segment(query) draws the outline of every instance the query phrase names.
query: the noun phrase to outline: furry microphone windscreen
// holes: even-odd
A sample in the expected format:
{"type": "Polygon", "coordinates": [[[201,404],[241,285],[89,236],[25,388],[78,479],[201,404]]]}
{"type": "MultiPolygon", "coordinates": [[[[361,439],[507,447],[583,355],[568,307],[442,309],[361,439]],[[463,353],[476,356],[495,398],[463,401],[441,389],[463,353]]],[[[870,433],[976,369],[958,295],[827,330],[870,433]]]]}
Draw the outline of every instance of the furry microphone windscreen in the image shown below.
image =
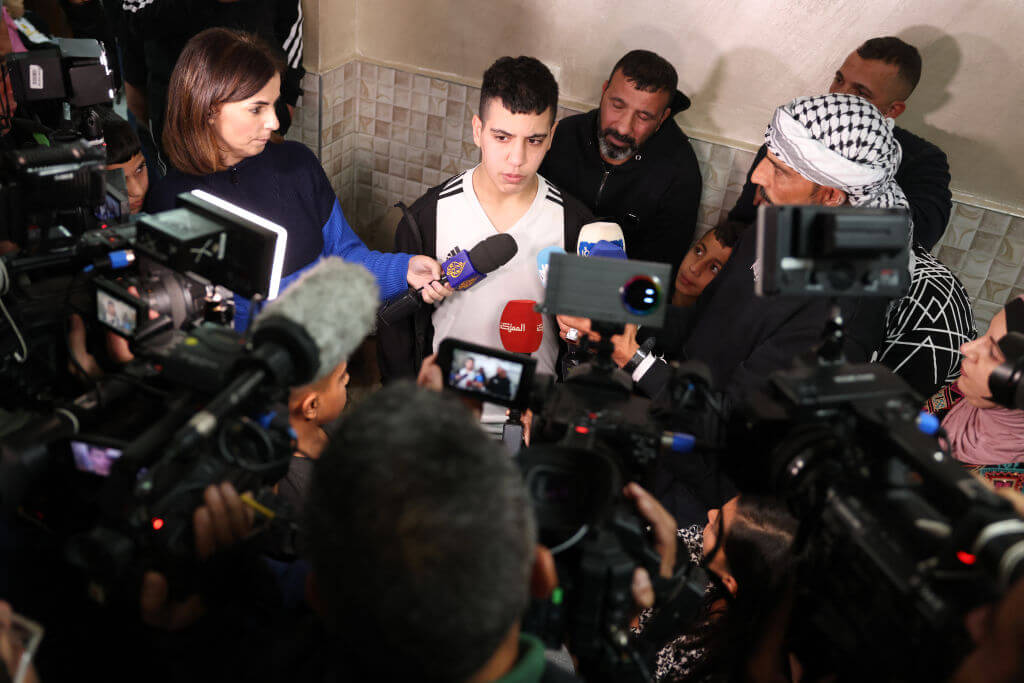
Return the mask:
{"type": "Polygon", "coordinates": [[[254,331],[258,329],[261,323],[272,316],[282,316],[302,326],[316,343],[320,358],[319,370],[313,381],[321,379],[331,373],[338,364],[347,360],[371,330],[379,302],[379,291],[374,276],[363,266],[347,262],[337,257],[327,257],[308,270],[276,299],[266,305],[254,323],[254,331]]]}

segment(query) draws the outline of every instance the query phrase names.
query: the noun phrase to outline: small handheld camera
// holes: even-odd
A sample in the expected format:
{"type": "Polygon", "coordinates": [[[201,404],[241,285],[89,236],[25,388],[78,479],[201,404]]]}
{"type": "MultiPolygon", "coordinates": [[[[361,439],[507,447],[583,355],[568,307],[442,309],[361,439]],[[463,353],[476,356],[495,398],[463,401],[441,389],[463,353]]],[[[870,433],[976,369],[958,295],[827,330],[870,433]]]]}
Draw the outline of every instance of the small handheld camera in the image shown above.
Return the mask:
{"type": "Polygon", "coordinates": [[[522,355],[503,351],[447,337],[441,342],[438,353],[438,361],[446,387],[461,395],[494,403],[515,409],[526,409],[536,364],[535,359],[522,355]]]}

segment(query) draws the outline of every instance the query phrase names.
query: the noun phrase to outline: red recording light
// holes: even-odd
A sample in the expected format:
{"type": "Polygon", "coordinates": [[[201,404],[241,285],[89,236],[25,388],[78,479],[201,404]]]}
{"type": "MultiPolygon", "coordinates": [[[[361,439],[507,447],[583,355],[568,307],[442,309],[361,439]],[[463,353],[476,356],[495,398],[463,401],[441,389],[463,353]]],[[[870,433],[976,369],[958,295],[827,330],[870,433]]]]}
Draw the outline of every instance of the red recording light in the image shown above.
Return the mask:
{"type": "Polygon", "coordinates": [[[975,564],[976,560],[976,556],[965,551],[958,551],[956,554],[958,560],[962,563],[966,565],[971,565],[975,564]]]}
{"type": "Polygon", "coordinates": [[[155,531],[159,531],[164,525],[164,520],[161,518],[152,518],[152,527],[155,531]]]}
{"type": "Polygon", "coordinates": [[[584,435],[589,433],[589,428],[585,426],[579,425],[581,426],[576,426],[575,429],[576,433],[584,435]]]}

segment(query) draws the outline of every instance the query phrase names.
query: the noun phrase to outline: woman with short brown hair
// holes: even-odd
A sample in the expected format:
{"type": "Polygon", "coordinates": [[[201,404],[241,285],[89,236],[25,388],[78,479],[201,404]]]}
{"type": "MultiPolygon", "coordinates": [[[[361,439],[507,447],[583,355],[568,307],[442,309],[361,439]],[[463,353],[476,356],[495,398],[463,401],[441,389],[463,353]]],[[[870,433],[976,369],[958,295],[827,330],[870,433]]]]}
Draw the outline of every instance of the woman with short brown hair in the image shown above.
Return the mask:
{"type": "MultiPolygon", "coordinates": [[[[174,169],[150,191],[146,207],[151,212],[174,208],[176,195],[199,188],[285,227],[288,237],[281,287],[285,287],[322,256],[335,255],[364,266],[376,276],[383,300],[404,292],[408,285],[422,288],[422,298],[430,304],[453,291],[437,282],[441,270],[435,260],[425,256],[370,251],[348,225],[327,176],[311,151],[298,142],[270,143],[271,135],[278,127],[274,106],[280,95],[282,63],[265,43],[253,35],[224,28],[210,28],[193,37],[184,48],[171,77],[163,142],[174,169]]],[[[236,295],[235,327],[245,329],[249,322],[249,303],[236,295]]]]}

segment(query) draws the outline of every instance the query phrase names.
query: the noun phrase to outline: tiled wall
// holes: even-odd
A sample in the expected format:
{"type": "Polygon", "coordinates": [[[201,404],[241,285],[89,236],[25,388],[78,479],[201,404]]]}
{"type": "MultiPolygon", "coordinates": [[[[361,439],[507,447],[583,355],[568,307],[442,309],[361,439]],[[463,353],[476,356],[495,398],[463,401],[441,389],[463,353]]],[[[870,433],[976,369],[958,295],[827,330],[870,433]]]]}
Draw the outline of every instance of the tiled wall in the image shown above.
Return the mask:
{"type": "MultiPolygon", "coordinates": [[[[479,162],[479,153],[472,140],[471,122],[480,95],[477,88],[354,60],[324,75],[308,74],[303,82],[304,96],[288,138],[303,142],[317,152],[353,228],[371,247],[388,249],[393,222],[383,218],[396,201],[411,203],[428,188],[479,162]]],[[[980,332],[1012,294],[1024,294],[1024,218],[955,202],[950,224],[935,253],[959,275],[973,301],[980,332]]],[[[692,138],[704,182],[697,233],[711,229],[738,198],[754,153],[692,138]]],[[[560,107],[558,118],[578,112],[560,107]]]]}

